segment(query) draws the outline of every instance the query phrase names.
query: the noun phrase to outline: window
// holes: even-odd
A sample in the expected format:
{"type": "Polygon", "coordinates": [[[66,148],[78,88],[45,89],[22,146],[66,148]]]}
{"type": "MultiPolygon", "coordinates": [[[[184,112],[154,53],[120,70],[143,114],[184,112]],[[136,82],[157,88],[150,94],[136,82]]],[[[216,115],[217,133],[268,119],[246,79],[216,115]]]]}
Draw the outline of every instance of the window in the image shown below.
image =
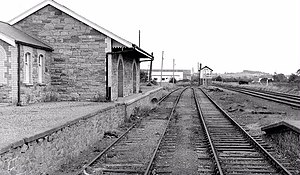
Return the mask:
{"type": "Polygon", "coordinates": [[[43,83],[43,78],[44,70],[43,72],[44,68],[44,57],[41,53],[38,58],[38,83],[43,83]]]}
{"type": "Polygon", "coordinates": [[[28,52],[27,52],[24,57],[24,83],[31,84],[32,82],[32,72],[31,68],[32,70],[31,59],[31,54],[28,52]]]}

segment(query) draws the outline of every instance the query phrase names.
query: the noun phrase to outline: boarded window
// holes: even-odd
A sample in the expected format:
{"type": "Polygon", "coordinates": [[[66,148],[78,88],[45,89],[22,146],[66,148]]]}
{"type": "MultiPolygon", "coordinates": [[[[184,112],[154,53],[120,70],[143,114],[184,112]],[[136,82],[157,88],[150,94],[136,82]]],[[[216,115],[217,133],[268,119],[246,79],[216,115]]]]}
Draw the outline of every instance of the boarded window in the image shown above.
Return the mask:
{"type": "Polygon", "coordinates": [[[44,57],[41,53],[38,58],[38,83],[43,83],[44,79],[43,81],[44,75],[44,57]]]}
{"type": "Polygon", "coordinates": [[[24,83],[26,83],[31,84],[32,82],[32,64],[31,55],[28,51],[26,54],[25,52],[24,61],[24,83]]]}

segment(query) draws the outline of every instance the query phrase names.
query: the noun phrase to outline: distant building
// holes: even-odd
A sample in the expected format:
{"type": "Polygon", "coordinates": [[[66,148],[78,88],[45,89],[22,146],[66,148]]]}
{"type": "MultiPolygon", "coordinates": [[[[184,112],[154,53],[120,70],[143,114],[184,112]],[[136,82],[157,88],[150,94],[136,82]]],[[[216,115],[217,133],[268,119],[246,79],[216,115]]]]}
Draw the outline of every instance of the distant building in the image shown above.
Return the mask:
{"type": "MultiPolygon", "coordinates": [[[[174,76],[177,81],[180,80],[186,79],[191,80],[191,70],[175,69],[174,72],[174,76]]],[[[164,69],[162,72],[162,82],[169,82],[169,81],[173,76],[173,69],[164,69]]],[[[161,70],[159,69],[153,69],[152,72],[152,80],[159,82],[161,81],[161,70]]],[[[148,69],[144,69],[141,71],[144,71],[148,73],[149,71],[148,69]]]]}
{"type": "Polygon", "coordinates": [[[201,70],[200,78],[201,80],[201,85],[206,85],[206,86],[211,84],[212,80],[212,75],[213,69],[209,68],[208,66],[204,66],[201,70]]]}

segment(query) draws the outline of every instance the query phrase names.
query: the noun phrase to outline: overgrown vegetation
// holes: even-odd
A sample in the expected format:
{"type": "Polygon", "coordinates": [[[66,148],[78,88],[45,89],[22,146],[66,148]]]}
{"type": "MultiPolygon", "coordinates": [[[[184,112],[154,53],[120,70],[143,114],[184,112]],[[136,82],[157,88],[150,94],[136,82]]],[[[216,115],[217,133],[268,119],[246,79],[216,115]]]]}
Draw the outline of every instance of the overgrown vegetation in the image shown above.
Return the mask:
{"type": "Polygon", "coordinates": [[[146,71],[141,70],[140,73],[140,82],[143,83],[148,82],[148,72],[146,71]]]}
{"type": "Polygon", "coordinates": [[[173,83],[174,80],[175,85],[177,81],[173,76],[171,79],[170,77],[169,83],[173,83]]]}

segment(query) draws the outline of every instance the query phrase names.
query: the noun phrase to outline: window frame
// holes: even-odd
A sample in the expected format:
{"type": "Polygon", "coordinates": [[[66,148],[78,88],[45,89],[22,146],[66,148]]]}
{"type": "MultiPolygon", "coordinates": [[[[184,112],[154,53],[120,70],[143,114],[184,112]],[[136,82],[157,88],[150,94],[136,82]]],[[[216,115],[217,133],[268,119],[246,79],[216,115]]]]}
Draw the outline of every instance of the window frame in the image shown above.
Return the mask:
{"type": "Polygon", "coordinates": [[[44,82],[44,69],[45,71],[44,67],[45,59],[45,55],[41,53],[39,53],[38,56],[37,60],[38,72],[37,70],[38,74],[38,81],[36,81],[40,84],[43,84],[44,82]]]}
{"type": "Polygon", "coordinates": [[[24,76],[24,83],[27,84],[33,84],[32,71],[32,53],[28,51],[27,51],[25,52],[24,53],[24,68],[23,70],[24,74],[23,72],[24,76]]]}

